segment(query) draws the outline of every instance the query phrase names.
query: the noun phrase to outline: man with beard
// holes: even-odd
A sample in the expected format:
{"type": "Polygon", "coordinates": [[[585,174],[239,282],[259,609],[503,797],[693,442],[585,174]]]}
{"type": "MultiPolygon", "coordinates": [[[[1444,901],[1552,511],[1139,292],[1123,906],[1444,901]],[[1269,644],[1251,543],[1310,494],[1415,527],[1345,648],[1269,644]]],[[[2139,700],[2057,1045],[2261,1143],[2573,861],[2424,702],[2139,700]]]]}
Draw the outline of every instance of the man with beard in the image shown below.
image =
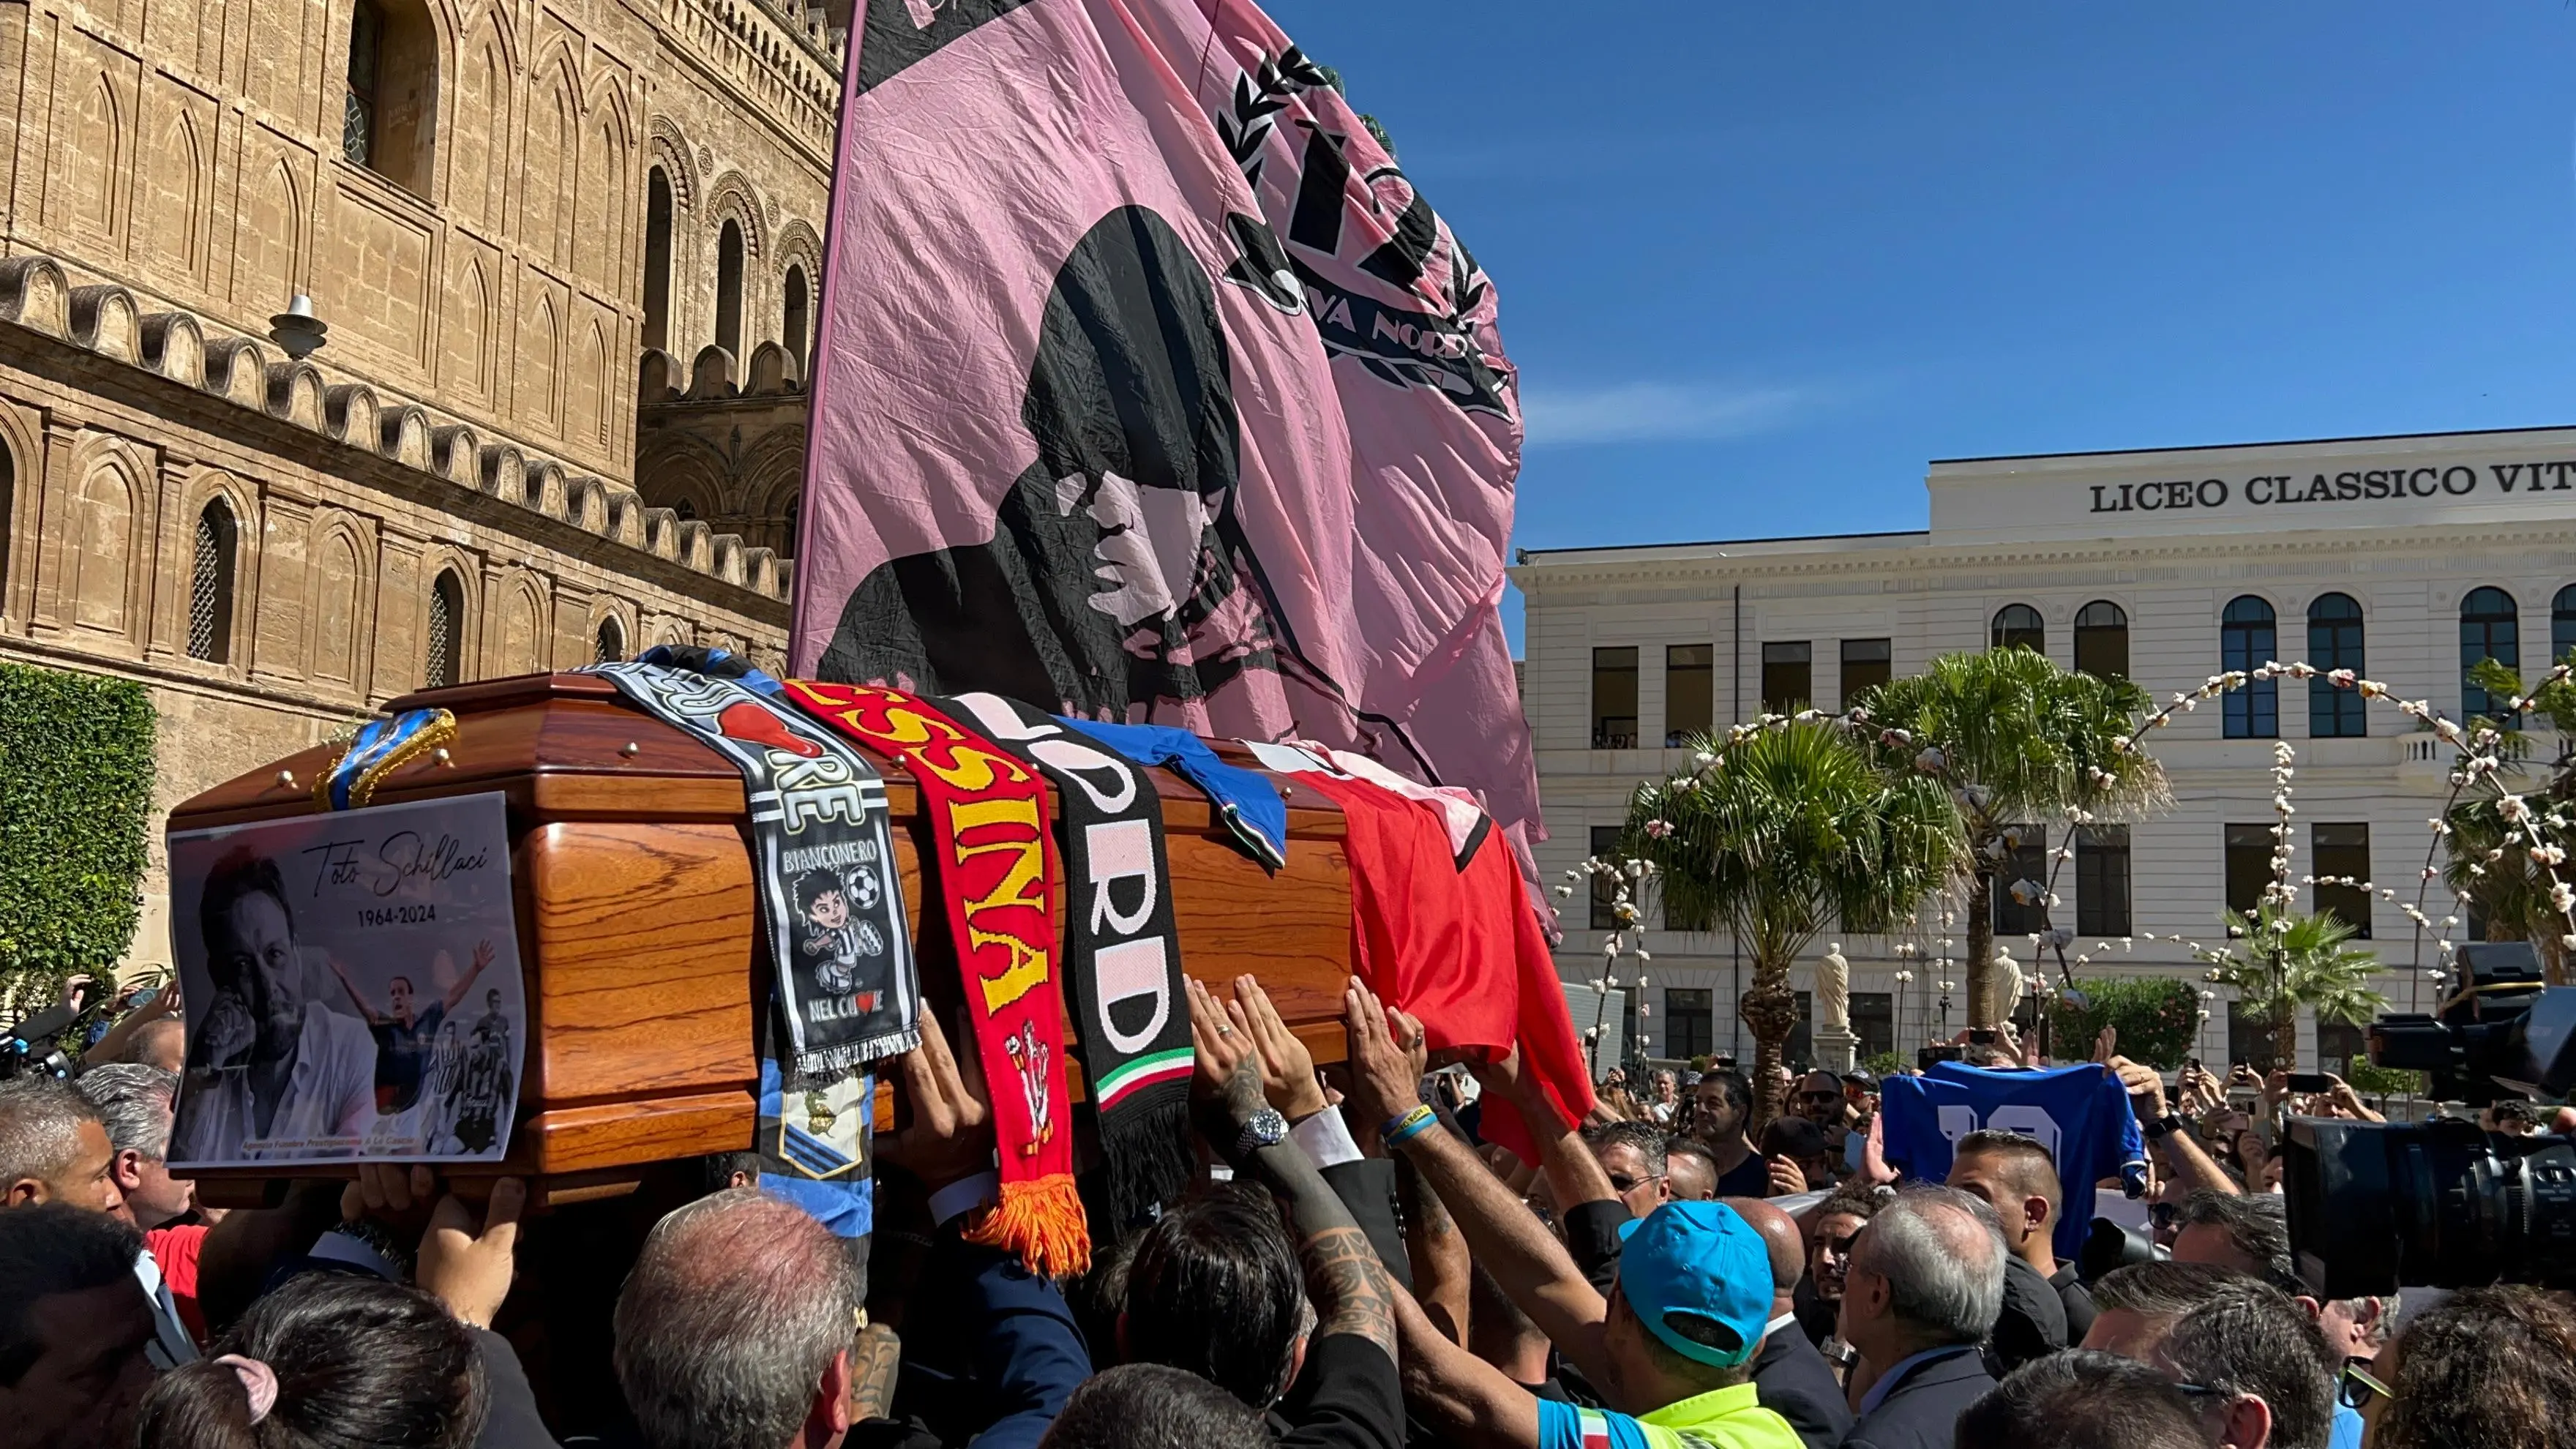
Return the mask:
{"type": "Polygon", "coordinates": [[[274,1152],[284,1156],[343,1155],[352,1151],[374,1112],[376,1048],[365,1024],[303,998],[304,966],[285,888],[275,862],[242,849],[223,857],[209,872],[199,904],[199,922],[213,994],[188,1062],[173,1156],[183,1161],[259,1161],[274,1152]],[[316,1143],[346,1138],[346,1146],[316,1143]]]}
{"type": "Polygon", "coordinates": [[[1761,1197],[1767,1195],[1770,1181],[1767,1164],[1755,1152],[1745,1130],[1751,1107],[1751,1085],[1742,1073],[1730,1067],[1713,1069],[1701,1075],[1694,1089],[1694,1115],[1690,1133],[1706,1147],[1718,1170],[1717,1196],[1761,1197]]]}

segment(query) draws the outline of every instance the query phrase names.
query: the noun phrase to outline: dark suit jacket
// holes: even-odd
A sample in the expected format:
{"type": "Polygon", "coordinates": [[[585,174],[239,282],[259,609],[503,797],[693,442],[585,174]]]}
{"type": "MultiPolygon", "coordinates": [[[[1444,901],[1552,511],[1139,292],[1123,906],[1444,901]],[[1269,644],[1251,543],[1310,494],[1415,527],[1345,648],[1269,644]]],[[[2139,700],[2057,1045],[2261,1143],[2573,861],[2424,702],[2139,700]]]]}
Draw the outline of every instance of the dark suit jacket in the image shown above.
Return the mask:
{"type": "Polygon", "coordinates": [[[1870,1412],[1862,1416],[1841,1443],[1848,1449],[1954,1449],[1956,1420],[1979,1396],[1996,1386],[1975,1346],[1963,1345],[1945,1357],[1916,1364],[1870,1412]]]}
{"type": "Polygon", "coordinates": [[[1076,1387],[1092,1373],[1091,1359],[1069,1306],[1053,1282],[1030,1274],[1015,1254],[964,1242],[954,1221],[941,1228],[904,1326],[904,1358],[897,1398],[900,1417],[916,1415],[944,1442],[962,1444],[972,1439],[985,1449],[1032,1449],[1076,1387]]]}
{"type": "Polygon", "coordinates": [[[1410,1263],[1400,1225],[1394,1161],[1389,1158],[1365,1158],[1320,1169],[1320,1175],[1350,1213],[1399,1287],[1410,1293],[1412,1286],[1410,1263]]]}
{"type": "Polygon", "coordinates": [[[1769,1335],[1754,1362],[1752,1377],[1760,1406],[1773,1411],[1786,1420],[1808,1449],[1834,1449],[1849,1431],[1854,1423],[1843,1388],[1831,1366],[1795,1324],[1769,1335]]]}

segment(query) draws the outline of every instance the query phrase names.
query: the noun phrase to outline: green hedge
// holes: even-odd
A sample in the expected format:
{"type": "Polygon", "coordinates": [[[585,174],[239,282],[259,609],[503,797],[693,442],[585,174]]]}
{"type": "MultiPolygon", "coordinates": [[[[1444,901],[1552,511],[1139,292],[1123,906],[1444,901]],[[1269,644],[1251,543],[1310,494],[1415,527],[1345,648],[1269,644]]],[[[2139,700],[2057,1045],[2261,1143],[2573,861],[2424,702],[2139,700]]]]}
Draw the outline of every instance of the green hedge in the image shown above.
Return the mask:
{"type": "Polygon", "coordinates": [[[136,927],[155,774],[155,714],[144,686],[134,681],[0,663],[0,990],[52,993],[63,976],[109,968],[123,955],[136,927]]]}
{"type": "Polygon", "coordinates": [[[2105,1026],[2116,1027],[2118,1053],[2162,1070],[2175,1070],[2196,1051],[2201,1003],[2197,988],[2176,978],[2082,978],[2075,983],[2086,1002],[2080,1009],[2052,996],[2049,1006],[2056,1059],[2081,1061],[2090,1055],[2093,1041],[2105,1026]]]}

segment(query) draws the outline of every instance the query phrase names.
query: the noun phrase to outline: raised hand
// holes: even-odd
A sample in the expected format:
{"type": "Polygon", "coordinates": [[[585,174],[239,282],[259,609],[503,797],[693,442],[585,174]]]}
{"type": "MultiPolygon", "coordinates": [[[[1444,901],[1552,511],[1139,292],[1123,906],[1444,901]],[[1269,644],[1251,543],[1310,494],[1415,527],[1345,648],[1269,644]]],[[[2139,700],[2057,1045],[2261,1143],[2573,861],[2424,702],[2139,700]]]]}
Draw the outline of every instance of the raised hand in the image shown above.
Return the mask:
{"type": "Polygon", "coordinates": [[[1374,1127],[1411,1110],[1419,1101],[1420,1082],[1426,1060],[1425,1033],[1419,1022],[1399,1011],[1387,1008],[1355,978],[1346,986],[1345,1023],[1348,1034],[1353,1107],[1364,1124],[1374,1127]]]}
{"type": "Polygon", "coordinates": [[[1212,1145],[1222,1149],[1231,1145],[1242,1127],[1263,1108],[1265,1100],[1249,1032],[1234,1025],[1229,1011],[1196,978],[1187,980],[1195,1066],[1192,1087],[1192,1115],[1212,1145]]]}
{"type": "Polygon", "coordinates": [[[1295,1122],[1326,1109],[1329,1104],[1317,1077],[1311,1053],[1286,1025],[1256,978],[1246,973],[1233,982],[1233,1000],[1225,1004],[1229,1022],[1251,1042],[1259,1065],[1264,1092],[1269,1104],[1295,1122]]]}
{"type": "Polygon", "coordinates": [[[1767,1196],[1778,1197],[1806,1192],[1809,1186],[1800,1167],[1786,1156],[1773,1156],[1767,1160],[1769,1184],[1767,1196]]]}
{"type": "Polygon", "coordinates": [[[2166,1115],[2167,1103],[2165,1087],[2160,1074],[2152,1067],[2115,1055],[2103,1064],[2120,1079],[2129,1094],[2133,1110],[2141,1124],[2152,1122],[2166,1115]]]}
{"type": "Polygon", "coordinates": [[[912,1125],[880,1146],[886,1158],[914,1172],[933,1190],[994,1166],[989,1100],[979,1062],[970,1069],[952,1053],[934,1010],[920,1013],[922,1045],[900,1058],[907,1096],[912,1108],[912,1125]]]}

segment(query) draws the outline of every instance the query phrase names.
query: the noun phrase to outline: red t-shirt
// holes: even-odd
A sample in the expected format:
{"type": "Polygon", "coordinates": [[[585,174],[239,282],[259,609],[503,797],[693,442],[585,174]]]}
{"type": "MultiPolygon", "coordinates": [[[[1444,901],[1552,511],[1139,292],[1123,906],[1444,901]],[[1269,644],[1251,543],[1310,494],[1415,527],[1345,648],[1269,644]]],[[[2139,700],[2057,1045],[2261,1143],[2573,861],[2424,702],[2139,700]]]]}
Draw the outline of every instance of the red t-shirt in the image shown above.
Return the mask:
{"type": "MultiPolygon", "coordinates": [[[[1493,828],[1476,839],[1463,869],[1453,855],[1445,819],[1434,807],[1362,780],[1302,772],[1292,778],[1342,805],[1353,903],[1353,971],[1379,998],[1422,1020],[1430,1049],[1481,1048],[1498,1057],[1518,1042],[1525,1070],[1541,1085],[1568,1121],[1579,1125],[1595,1101],[1551,955],[1506,842],[1493,828]]],[[[1534,1164],[1536,1150],[1516,1111],[1497,1098],[1487,1098],[1480,1118],[1484,1135],[1534,1164]]]]}
{"type": "Polygon", "coordinates": [[[203,1225],[181,1225],[151,1229],[145,1234],[147,1247],[155,1259],[184,1326],[201,1348],[207,1340],[207,1327],[197,1294],[201,1249],[210,1227],[203,1225]]]}

